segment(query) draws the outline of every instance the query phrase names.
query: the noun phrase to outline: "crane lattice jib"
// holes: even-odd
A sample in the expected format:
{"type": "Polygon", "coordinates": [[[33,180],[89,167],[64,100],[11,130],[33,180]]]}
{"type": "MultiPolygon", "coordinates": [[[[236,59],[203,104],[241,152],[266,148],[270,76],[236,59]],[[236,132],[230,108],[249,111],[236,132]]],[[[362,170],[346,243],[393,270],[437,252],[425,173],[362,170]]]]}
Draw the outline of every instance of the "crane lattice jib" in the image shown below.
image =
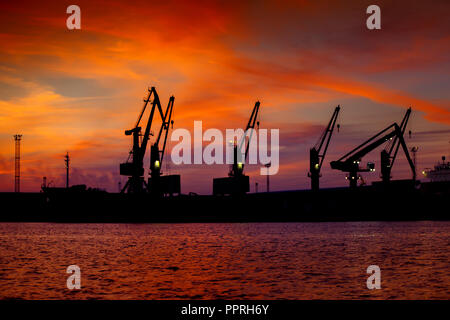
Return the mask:
{"type": "Polygon", "coordinates": [[[164,155],[167,142],[167,139],[170,127],[171,119],[172,119],[174,100],[174,96],[171,96],[168,103],[162,122],[158,136],[155,142],[156,145],[159,145],[160,140],[164,130],[164,140],[162,148],[161,152],[160,150],[161,156],[161,164],[163,161],[164,155]]]}
{"type": "Polygon", "coordinates": [[[392,124],[372,137],[336,161],[332,162],[332,167],[336,169],[342,170],[346,170],[352,166],[352,164],[358,161],[364,156],[373,150],[387,141],[396,136],[399,141],[399,145],[401,145],[404,151],[406,157],[411,168],[413,175],[414,180],[415,178],[415,167],[410,157],[409,152],[404,139],[401,129],[396,122],[392,124]]]}
{"type": "Polygon", "coordinates": [[[253,109],[247,125],[243,135],[239,144],[239,150],[242,150],[242,148],[245,142],[246,134],[249,129],[251,129],[249,138],[248,142],[246,146],[245,157],[244,162],[246,161],[249,149],[251,139],[253,134],[253,130],[254,130],[258,114],[260,105],[260,101],[257,101],[253,109]]]}
{"type": "Polygon", "coordinates": [[[150,98],[153,93],[152,109],[151,107],[151,109],[149,119],[147,123],[145,132],[144,133],[140,149],[140,157],[143,159],[149,138],[153,119],[154,115],[155,108],[157,108],[159,112],[161,119],[164,119],[164,116],[160,102],[159,97],[155,89],[155,86],[148,90],[150,91],[149,95],[139,118],[138,121],[139,122],[142,115],[145,111],[145,109],[150,98]]]}
{"type": "Polygon", "coordinates": [[[314,147],[317,152],[318,155],[320,160],[319,167],[319,172],[322,165],[325,157],[334,129],[339,113],[340,109],[340,105],[338,105],[335,109],[333,114],[326,128],[323,132],[318,141],[314,147]],[[325,146],[323,151],[321,154],[321,150],[324,145],[325,142],[325,146]]]}
{"type": "MultiPolygon", "coordinates": [[[[394,139],[385,149],[389,156],[390,162],[391,167],[392,167],[395,161],[400,145],[399,138],[395,135],[394,139]],[[392,154],[392,153],[395,148],[394,154],[392,154]]],[[[411,108],[412,107],[408,108],[404,117],[401,122],[400,127],[401,135],[404,136],[404,133],[406,129],[411,112],[411,108]]]]}
{"type": "MultiPolygon", "coordinates": [[[[343,156],[336,161],[341,162],[352,162],[358,160],[372,150],[374,144],[369,145],[367,144],[371,142],[389,130],[399,126],[395,123],[394,123],[378,133],[343,156]],[[362,147],[367,146],[364,148],[362,147]]],[[[387,141],[396,133],[393,131],[387,136],[385,136],[374,143],[378,146],[387,141]]]]}

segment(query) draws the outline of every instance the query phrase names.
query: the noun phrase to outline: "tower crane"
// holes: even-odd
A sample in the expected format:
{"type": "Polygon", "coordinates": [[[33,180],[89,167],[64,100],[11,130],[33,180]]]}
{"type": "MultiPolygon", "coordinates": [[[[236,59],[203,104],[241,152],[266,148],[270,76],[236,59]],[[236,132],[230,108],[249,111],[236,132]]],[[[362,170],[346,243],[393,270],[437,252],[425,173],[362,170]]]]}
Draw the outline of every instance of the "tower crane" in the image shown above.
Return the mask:
{"type": "MultiPolygon", "coordinates": [[[[340,109],[339,104],[335,109],[329,122],[325,130],[314,147],[310,149],[310,170],[307,176],[311,178],[311,190],[315,191],[319,190],[319,179],[321,175],[320,172],[334,129],[340,109]]],[[[338,131],[339,129],[339,123],[338,125],[338,131]]]]}
{"type": "Polygon", "coordinates": [[[396,122],[381,131],[351,151],[336,161],[332,161],[330,164],[332,169],[336,169],[349,173],[350,187],[356,189],[358,177],[358,172],[371,172],[375,171],[375,167],[374,163],[368,163],[366,168],[362,168],[359,166],[362,157],[381,145],[389,141],[392,141],[392,149],[397,151],[392,155],[387,151],[383,150],[382,155],[382,161],[385,161],[382,165],[382,171],[389,172],[389,176],[388,181],[390,178],[390,171],[395,160],[399,146],[401,145],[411,168],[413,181],[415,178],[415,168],[408,151],[403,135],[411,110],[409,108],[400,126],[396,122]]]}
{"type": "Polygon", "coordinates": [[[233,150],[233,163],[231,167],[227,178],[219,178],[213,179],[213,195],[223,194],[242,194],[250,191],[249,177],[245,175],[243,171],[245,162],[248,156],[249,147],[255,126],[256,124],[259,128],[259,121],[257,121],[258,111],[259,113],[260,102],[256,101],[243,135],[239,143],[240,144],[234,143],[233,150]],[[244,159],[242,159],[242,149],[246,140],[246,136],[248,132],[250,133],[244,155],[244,159]]]}
{"type": "Polygon", "coordinates": [[[128,180],[120,193],[144,193],[149,191],[156,192],[161,185],[160,180],[161,173],[160,170],[163,158],[169,128],[169,124],[173,124],[173,120],[171,120],[174,101],[174,96],[170,97],[165,113],[163,113],[159,97],[154,86],[148,89],[148,94],[144,101],[143,107],[133,128],[125,131],[125,135],[132,136],[133,145],[128,158],[127,162],[120,164],[120,175],[128,176],[128,180]],[[156,109],[162,122],[156,142],[151,146],[150,165],[150,172],[152,184],[151,189],[144,179],[144,170],[143,163],[146,150],[150,135],[153,135],[151,129],[154,116],[156,109]],[[141,121],[149,103],[151,106],[149,117],[145,129],[144,134],[141,133],[141,121]],[[159,149],[159,143],[164,131],[164,142],[161,152],[159,149]]]}

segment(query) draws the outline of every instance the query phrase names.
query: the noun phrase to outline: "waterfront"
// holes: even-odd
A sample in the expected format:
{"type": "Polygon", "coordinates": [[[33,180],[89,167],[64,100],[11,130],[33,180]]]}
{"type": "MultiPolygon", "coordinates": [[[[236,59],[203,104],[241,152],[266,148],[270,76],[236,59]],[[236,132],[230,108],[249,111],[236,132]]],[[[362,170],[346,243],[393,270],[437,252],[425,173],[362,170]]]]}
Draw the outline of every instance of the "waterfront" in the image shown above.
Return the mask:
{"type": "Polygon", "coordinates": [[[68,224],[46,223],[0,223],[0,299],[14,299],[450,299],[450,256],[448,249],[450,242],[450,222],[430,221],[414,222],[341,222],[319,223],[247,223],[137,224],[68,224]],[[366,270],[369,265],[377,265],[381,267],[382,290],[368,290],[366,286],[366,270]],[[74,264],[81,268],[81,290],[68,290],[66,286],[66,267],[74,264]]]}

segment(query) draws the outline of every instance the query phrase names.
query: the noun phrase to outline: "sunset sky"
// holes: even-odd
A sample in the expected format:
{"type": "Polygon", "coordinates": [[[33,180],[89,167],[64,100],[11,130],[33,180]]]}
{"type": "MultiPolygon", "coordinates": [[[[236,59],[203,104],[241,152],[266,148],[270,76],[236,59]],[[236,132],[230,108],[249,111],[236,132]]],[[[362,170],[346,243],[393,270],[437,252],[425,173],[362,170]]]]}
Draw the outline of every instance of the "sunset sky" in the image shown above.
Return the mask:
{"type": "MultiPolygon", "coordinates": [[[[116,192],[120,181],[124,183],[127,178],[119,176],[119,163],[126,161],[131,145],[131,138],[124,135],[124,130],[133,128],[148,86],[155,86],[165,107],[171,94],[175,96],[174,127],[193,130],[193,120],[203,120],[203,128],[241,128],[246,125],[255,101],[261,100],[260,128],[280,128],[280,171],[270,179],[271,190],[308,189],[309,148],[315,144],[337,104],[343,107],[339,118],[340,132],[334,134],[322,172],[321,187],[346,186],[345,174],[330,169],[329,163],[393,122],[400,122],[408,106],[413,107],[408,129],[412,131],[412,137],[405,137],[409,148],[418,146],[418,170],[433,166],[443,155],[450,156],[450,5],[448,1],[340,1],[226,1],[136,1],[114,0],[40,1],[0,0],[0,191],[14,191],[14,133],[23,134],[21,191],[38,191],[44,175],[57,186],[64,186],[64,155],[67,150],[72,158],[71,184],[83,184],[116,192]],[[381,7],[381,30],[368,30],[366,8],[373,3],[381,7]],[[81,30],[68,30],[66,8],[75,3],[81,8],[81,30]]],[[[175,166],[167,156],[163,171],[172,174],[181,174],[182,192],[212,193],[212,178],[227,176],[228,165],[191,165],[175,166]]],[[[401,152],[392,173],[395,179],[410,178],[409,168],[401,152]]],[[[264,189],[266,177],[259,175],[259,166],[246,166],[253,192],[255,181],[264,189]]],[[[362,159],[379,163],[379,149],[362,159]]],[[[364,176],[367,181],[379,180],[379,171],[364,176]]]]}

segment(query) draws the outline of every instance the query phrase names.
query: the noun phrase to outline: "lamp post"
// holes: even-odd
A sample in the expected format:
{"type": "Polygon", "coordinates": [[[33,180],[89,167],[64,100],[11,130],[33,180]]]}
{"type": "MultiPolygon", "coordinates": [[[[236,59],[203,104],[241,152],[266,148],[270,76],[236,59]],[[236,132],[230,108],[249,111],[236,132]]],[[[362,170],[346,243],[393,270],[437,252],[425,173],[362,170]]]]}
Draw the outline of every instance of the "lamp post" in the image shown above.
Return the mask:
{"type": "Polygon", "coordinates": [[[417,150],[418,152],[418,147],[413,147],[412,146],[411,151],[413,155],[414,172],[414,176],[416,177],[417,167],[416,156],[417,150]]]}
{"type": "Polygon", "coordinates": [[[268,193],[270,189],[269,185],[270,187],[269,180],[269,169],[271,165],[270,161],[269,163],[265,164],[265,166],[267,169],[267,184],[266,182],[267,189],[267,193],[268,193]]]}

